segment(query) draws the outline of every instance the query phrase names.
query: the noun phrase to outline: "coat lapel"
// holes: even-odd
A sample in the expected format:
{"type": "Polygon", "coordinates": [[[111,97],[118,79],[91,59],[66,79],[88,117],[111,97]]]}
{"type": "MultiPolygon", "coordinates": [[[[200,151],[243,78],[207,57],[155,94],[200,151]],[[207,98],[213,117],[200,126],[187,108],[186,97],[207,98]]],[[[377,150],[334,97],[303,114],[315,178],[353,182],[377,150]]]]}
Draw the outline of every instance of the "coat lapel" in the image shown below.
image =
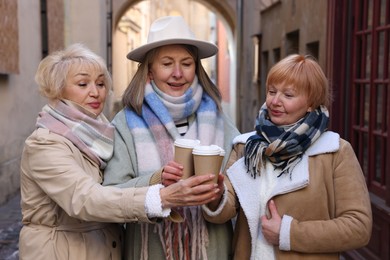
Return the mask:
{"type": "Polygon", "coordinates": [[[259,189],[260,185],[260,178],[253,179],[247,171],[244,161],[244,157],[243,157],[237,161],[227,170],[227,174],[232,184],[241,206],[247,219],[250,232],[252,239],[252,248],[254,248],[254,240],[253,238],[257,237],[257,232],[259,223],[260,213],[260,194],[261,194],[259,189]]]}

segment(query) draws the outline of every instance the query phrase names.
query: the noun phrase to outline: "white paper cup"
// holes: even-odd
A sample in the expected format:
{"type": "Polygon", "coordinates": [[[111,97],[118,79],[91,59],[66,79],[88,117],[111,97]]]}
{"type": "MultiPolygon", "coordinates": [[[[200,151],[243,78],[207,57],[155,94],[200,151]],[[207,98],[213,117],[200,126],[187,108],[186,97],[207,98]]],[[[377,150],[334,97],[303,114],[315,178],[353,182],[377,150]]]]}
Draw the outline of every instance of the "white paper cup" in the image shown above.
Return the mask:
{"type": "Polygon", "coordinates": [[[195,175],[199,175],[214,174],[215,178],[211,182],[217,183],[220,170],[221,166],[221,151],[219,147],[214,145],[208,146],[198,146],[194,147],[192,152],[194,160],[194,165],[195,175]]]}
{"type": "Polygon", "coordinates": [[[220,154],[220,163],[222,166],[222,162],[224,158],[225,154],[225,150],[219,146],[217,145],[212,145],[210,146],[215,147],[219,149],[220,151],[219,156],[220,154]]]}
{"type": "Polygon", "coordinates": [[[192,151],[194,147],[200,144],[200,140],[186,139],[177,139],[174,143],[175,152],[174,157],[174,161],[183,165],[183,175],[182,179],[186,179],[194,174],[194,164],[193,160],[192,151]]]}

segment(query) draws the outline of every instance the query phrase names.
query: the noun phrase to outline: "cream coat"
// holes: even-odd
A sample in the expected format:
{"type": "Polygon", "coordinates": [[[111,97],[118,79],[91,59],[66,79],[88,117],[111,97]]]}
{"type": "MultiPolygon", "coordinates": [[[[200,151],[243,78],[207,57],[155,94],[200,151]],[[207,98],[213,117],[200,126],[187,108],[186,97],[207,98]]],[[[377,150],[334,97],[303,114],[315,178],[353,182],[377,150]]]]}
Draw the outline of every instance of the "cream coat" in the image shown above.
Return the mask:
{"type": "MultiPolygon", "coordinates": [[[[283,250],[274,246],[275,259],[339,259],[339,252],[365,246],[370,239],[372,224],[372,216],[369,196],[364,177],[359,163],[350,144],[332,132],[325,132],[305,153],[301,161],[295,168],[290,178],[279,179],[269,198],[274,200],[279,213],[287,223],[281,233],[287,232],[288,249],[283,250]]],[[[257,236],[260,216],[259,211],[259,199],[262,193],[259,189],[259,177],[256,181],[247,173],[238,173],[243,152],[245,140],[251,134],[247,134],[235,147],[228,164],[233,165],[228,171],[229,178],[225,178],[228,193],[225,205],[212,214],[205,215],[206,219],[211,222],[222,223],[234,217],[238,212],[233,244],[235,260],[253,259],[251,252],[257,236]]],[[[272,174],[271,171],[264,174],[272,174]]]]}
{"type": "Polygon", "coordinates": [[[101,186],[102,180],[102,174],[97,164],[87,157],[67,139],[48,130],[39,128],[31,134],[26,141],[21,161],[21,200],[23,228],[20,233],[19,247],[20,251],[20,259],[30,259],[37,260],[46,259],[50,260],[71,259],[105,260],[112,259],[121,259],[122,241],[122,231],[120,224],[111,224],[107,222],[116,222],[120,223],[137,221],[150,222],[145,212],[145,199],[147,188],[135,189],[131,188],[125,189],[101,186]]]}

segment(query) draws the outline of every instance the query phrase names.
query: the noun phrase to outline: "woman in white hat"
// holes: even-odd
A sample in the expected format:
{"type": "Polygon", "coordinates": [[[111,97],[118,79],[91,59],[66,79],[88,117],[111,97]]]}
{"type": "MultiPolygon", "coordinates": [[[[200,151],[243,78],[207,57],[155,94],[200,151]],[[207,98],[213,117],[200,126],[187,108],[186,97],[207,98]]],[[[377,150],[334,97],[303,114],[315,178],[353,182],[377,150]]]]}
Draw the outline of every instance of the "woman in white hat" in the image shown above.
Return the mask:
{"type": "MultiPolygon", "coordinates": [[[[221,95],[218,89],[208,76],[201,64],[201,59],[215,55],[218,50],[214,44],[196,39],[182,17],[177,16],[159,18],[151,25],[147,44],[133,50],[127,55],[128,59],[139,62],[139,67],[123,96],[124,109],[117,114],[113,121],[116,129],[115,136],[114,154],[105,171],[104,185],[118,185],[122,187],[148,186],[158,182],[166,186],[181,180],[183,166],[173,161],[174,151],[173,142],[179,138],[199,139],[202,145],[217,145],[225,149],[226,153],[230,154],[232,139],[240,133],[223,113],[221,107],[221,95]]],[[[180,213],[180,221],[175,221],[173,217],[155,224],[126,224],[125,259],[229,259],[232,229],[230,222],[222,224],[213,224],[205,222],[200,207],[185,207],[175,211],[180,213]]],[[[223,191],[223,176],[219,177],[218,187],[223,191]]]]}

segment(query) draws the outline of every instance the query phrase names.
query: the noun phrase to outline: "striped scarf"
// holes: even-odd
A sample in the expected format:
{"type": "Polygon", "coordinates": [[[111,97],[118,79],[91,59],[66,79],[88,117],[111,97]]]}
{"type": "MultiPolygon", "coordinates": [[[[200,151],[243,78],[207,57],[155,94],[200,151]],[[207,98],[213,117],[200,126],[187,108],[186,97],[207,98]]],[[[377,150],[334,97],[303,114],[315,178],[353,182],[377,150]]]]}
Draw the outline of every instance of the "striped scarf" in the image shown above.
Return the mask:
{"type": "Polygon", "coordinates": [[[290,127],[274,125],[269,119],[266,105],[264,104],[260,109],[258,118],[256,120],[256,134],[250,137],[245,144],[245,163],[252,177],[256,179],[256,175],[260,175],[260,171],[263,166],[263,161],[265,157],[277,168],[282,170],[279,176],[285,173],[291,174],[294,167],[300,160],[303,154],[311,144],[315,142],[323,132],[327,130],[329,119],[329,114],[327,108],[322,106],[311,112],[306,114],[306,116],[290,127]]]}
{"type": "MultiPolygon", "coordinates": [[[[223,147],[224,141],[224,125],[222,115],[218,110],[214,101],[204,92],[196,77],[193,83],[183,96],[175,97],[167,95],[157,88],[154,82],[148,83],[145,88],[145,97],[141,117],[129,108],[125,109],[127,123],[134,139],[137,158],[139,176],[153,173],[174,158],[174,141],[178,138],[200,139],[202,145],[208,145],[215,144],[223,147]],[[179,121],[186,118],[195,118],[190,124],[188,130],[182,138],[174,122],[179,121]]],[[[207,259],[206,249],[208,241],[207,228],[199,207],[185,207],[181,213],[185,220],[181,223],[173,223],[167,219],[153,226],[159,234],[161,242],[165,251],[166,259],[207,259]]],[[[148,259],[147,236],[150,224],[141,224],[142,234],[142,259],[148,259]]]]}
{"type": "Polygon", "coordinates": [[[103,114],[97,116],[78,105],[68,100],[56,100],[44,106],[37,119],[36,123],[36,127],[45,128],[68,139],[79,149],[100,166],[100,169],[104,169],[106,165],[106,161],[111,158],[113,151],[114,128],[104,116],[103,114]]]}
{"type": "Polygon", "coordinates": [[[214,101],[204,92],[202,87],[198,83],[197,78],[195,78],[193,83],[183,96],[179,97],[174,97],[167,95],[157,88],[153,81],[145,86],[145,97],[141,117],[134,111],[128,108],[125,109],[126,120],[133,137],[134,137],[137,156],[138,170],[138,175],[140,176],[149,174],[157,170],[168,162],[173,159],[174,145],[173,147],[174,140],[180,138],[189,138],[201,140],[201,145],[208,145],[215,144],[223,147],[224,139],[222,114],[217,111],[217,107],[214,101]],[[191,122],[187,133],[182,137],[176,127],[175,122],[185,118],[191,118],[195,117],[194,122],[191,122]],[[155,158],[151,161],[149,158],[155,158]]]}

